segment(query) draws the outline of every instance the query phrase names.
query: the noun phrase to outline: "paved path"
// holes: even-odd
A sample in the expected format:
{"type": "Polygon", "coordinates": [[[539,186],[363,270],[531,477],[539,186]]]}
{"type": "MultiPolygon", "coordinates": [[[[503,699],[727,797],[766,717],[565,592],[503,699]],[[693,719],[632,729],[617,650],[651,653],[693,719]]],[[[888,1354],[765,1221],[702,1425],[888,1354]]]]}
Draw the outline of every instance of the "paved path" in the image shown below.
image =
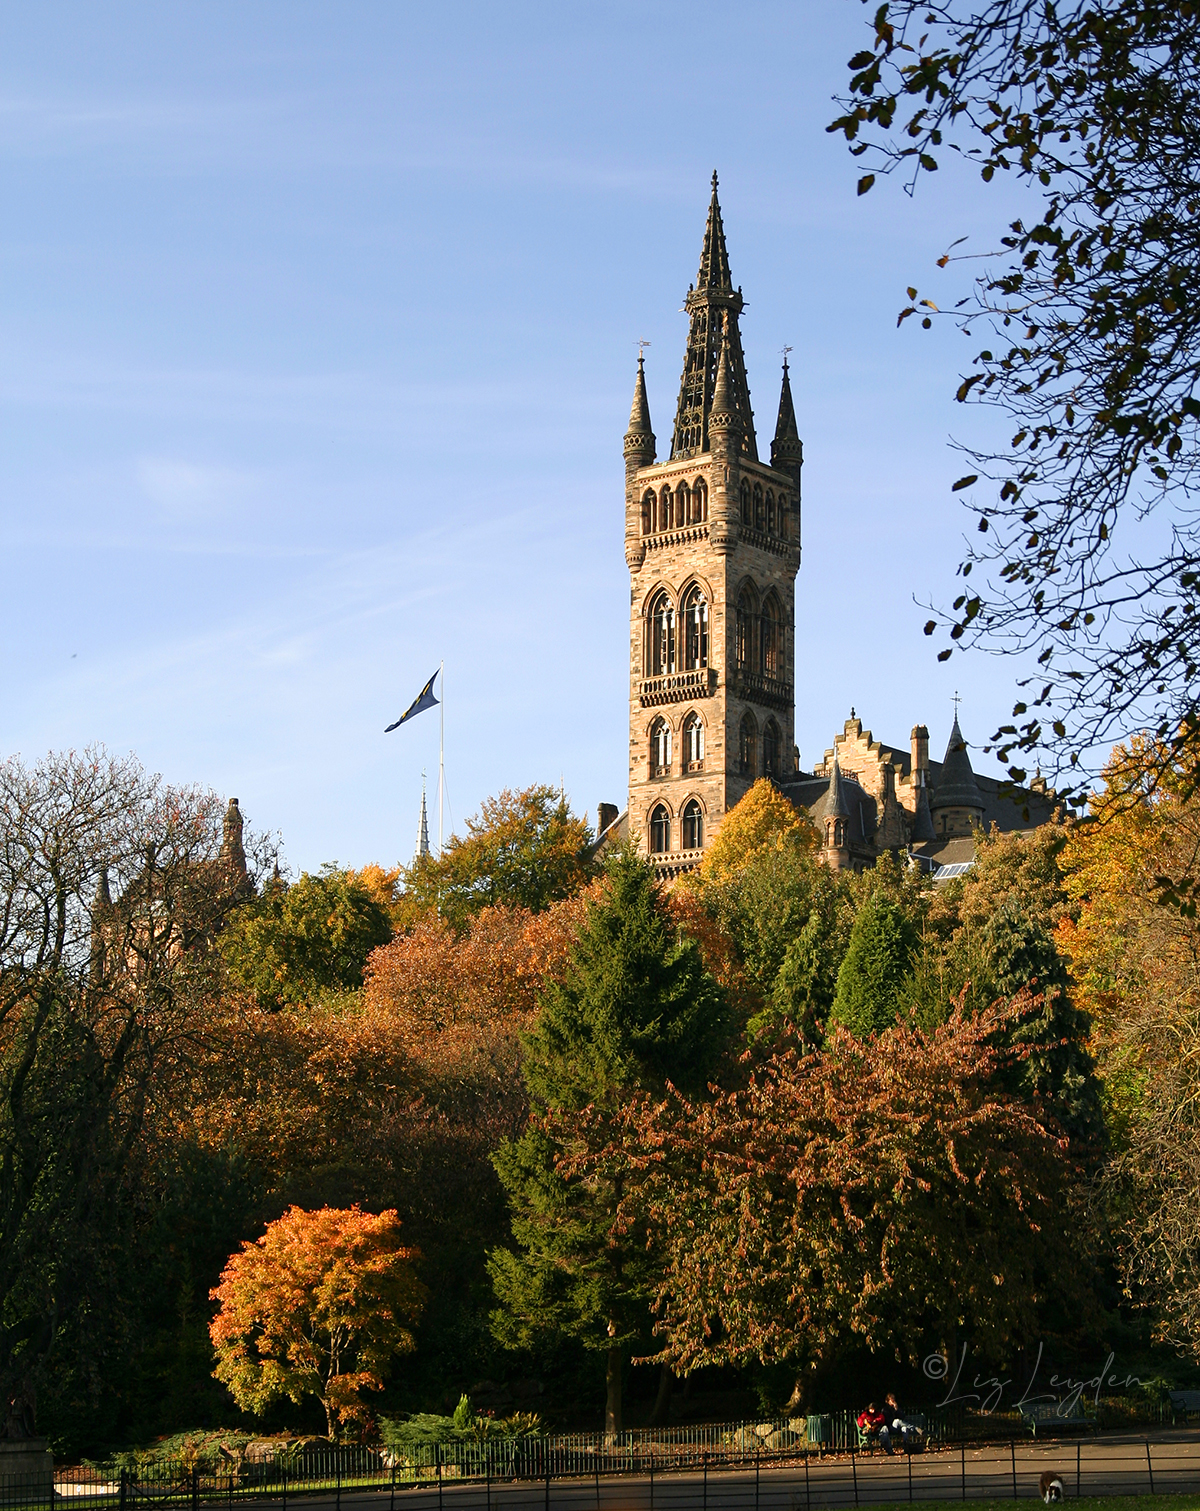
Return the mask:
{"type": "MultiPolygon", "coordinates": [[[[548,1490],[544,1482],[443,1483],[440,1492],[436,1486],[343,1492],[339,1499],[325,1494],[289,1498],[299,1511],[800,1511],[934,1500],[1037,1499],[1040,1474],[1050,1468],[1062,1477],[1068,1496],[1146,1494],[1200,1490],[1200,1433],[1165,1430],[1145,1435],[1111,1435],[1048,1441],[1025,1440],[981,1447],[944,1448],[913,1456],[833,1455],[755,1471],[753,1467],[594,1479],[552,1480],[548,1490]]],[[[283,1511],[277,1500],[250,1502],[259,1511],[283,1511]]]]}

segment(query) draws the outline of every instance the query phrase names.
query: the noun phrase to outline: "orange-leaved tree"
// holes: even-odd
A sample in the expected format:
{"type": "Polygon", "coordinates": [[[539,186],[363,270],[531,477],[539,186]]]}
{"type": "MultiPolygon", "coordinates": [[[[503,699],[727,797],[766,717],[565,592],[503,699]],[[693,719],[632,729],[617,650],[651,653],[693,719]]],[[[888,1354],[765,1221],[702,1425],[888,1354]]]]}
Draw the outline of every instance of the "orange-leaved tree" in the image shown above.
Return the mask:
{"type": "Polygon", "coordinates": [[[400,1245],[397,1211],[391,1209],[376,1216],[357,1208],[307,1211],[295,1206],[267,1227],[262,1237],[231,1257],[212,1296],[221,1306],[209,1329],[219,1362],[213,1374],[227,1385],[241,1409],[258,1412],[283,1395],[295,1402],[316,1395],[325,1409],[329,1437],[336,1437],[339,1427],[367,1414],[360,1392],[380,1389],[392,1358],[415,1349],[412,1327],[421,1315],[427,1292],[415,1273],[420,1251],[400,1245]]]}

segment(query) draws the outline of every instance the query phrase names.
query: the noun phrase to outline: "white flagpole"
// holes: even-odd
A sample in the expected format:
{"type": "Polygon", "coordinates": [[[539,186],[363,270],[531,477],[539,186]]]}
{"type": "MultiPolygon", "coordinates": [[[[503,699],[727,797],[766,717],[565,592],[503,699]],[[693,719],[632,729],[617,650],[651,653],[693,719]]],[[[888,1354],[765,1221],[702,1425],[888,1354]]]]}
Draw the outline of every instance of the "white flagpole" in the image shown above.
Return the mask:
{"type": "Polygon", "coordinates": [[[439,765],[439,861],[442,857],[443,849],[444,774],[444,659],[440,664],[439,670],[442,682],[442,691],[443,695],[440,706],[440,742],[439,765]]]}

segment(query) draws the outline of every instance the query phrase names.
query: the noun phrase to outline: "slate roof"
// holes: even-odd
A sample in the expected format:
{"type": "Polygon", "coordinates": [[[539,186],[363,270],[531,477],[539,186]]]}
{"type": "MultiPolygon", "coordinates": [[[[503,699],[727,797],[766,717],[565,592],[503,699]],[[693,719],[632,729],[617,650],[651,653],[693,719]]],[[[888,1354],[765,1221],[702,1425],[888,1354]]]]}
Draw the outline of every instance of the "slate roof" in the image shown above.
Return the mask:
{"type": "Polygon", "coordinates": [[[971,765],[966,743],[956,715],[938,777],[934,785],[930,808],[934,810],[946,807],[962,807],[983,809],[982,797],[971,765]]]}

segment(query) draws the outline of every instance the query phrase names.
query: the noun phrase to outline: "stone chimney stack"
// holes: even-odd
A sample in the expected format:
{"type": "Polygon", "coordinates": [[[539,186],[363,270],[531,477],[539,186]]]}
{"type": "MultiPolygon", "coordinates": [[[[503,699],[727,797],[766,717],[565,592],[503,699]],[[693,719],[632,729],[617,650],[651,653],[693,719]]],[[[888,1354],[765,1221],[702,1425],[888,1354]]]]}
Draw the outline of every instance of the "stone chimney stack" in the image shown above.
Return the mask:
{"type": "MultiPolygon", "coordinates": [[[[916,725],[911,732],[911,752],[912,772],[915,780],[917,773],[928,773],[929,765],[929,735],[927,727],[923,725],[916,725]]],[[[927,779],[922,781],[917,785],[928,785],[927,779]]]]}
{"type": "Polygon", "coordinates": [[[619,816],[619,810],[615,804],[601,802],[598,806],[598,814],[597,837],[603,834],[619,816]]]}

